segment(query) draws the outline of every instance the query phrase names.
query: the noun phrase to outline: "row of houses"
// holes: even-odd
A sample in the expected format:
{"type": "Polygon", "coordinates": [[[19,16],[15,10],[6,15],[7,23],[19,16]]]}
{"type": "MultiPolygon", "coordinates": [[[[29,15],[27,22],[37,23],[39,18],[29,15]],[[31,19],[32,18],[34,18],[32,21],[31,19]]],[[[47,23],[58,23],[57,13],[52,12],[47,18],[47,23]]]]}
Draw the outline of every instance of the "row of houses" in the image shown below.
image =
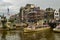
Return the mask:
{"type": "MultiPolygon", "coordinates": [[[[21,22],[36,22],[43,19],[44,20],[45,19],[49,20],[50,19],[54,19],[59,20],[60,18],[60,8],[59,11],[54,10],[56,9],[50,8],[46,8],[45,10],[41,9],[39,8],[41,7],[38,7],[33,4],[28,4],[24,7],[21,7],[20,10],[21,11],[17,14],[19,15],[18,18],[20,21],[21,22]]],[[[17,18],[16,16],[15,18],[17,18]]]]}

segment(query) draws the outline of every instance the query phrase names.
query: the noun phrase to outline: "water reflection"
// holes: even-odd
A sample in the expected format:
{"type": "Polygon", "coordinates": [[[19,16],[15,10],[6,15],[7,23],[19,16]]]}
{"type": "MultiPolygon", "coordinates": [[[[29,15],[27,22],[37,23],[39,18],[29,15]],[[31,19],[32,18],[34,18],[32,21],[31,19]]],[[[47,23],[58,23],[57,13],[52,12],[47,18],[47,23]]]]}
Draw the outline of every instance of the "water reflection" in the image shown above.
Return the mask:
{"type": "Polygon", "coordinates": [[[0,34],[1,39],[0,40],[20,40],[19,33],[14,31],[1,31],[0,34]]]}
{"type": "Polygon", "coordinates": [[[0,37],[1,39],[0,40],[60,40],[60,33],[55,33],[50,30],[44,30],[46,31],[42,31],[34,33],[25,33],[18,31],[4,31],[0,32],[0,37]]]}
{"type": "Polygon", "coordinates": [[[25,39],[23,40],[55,40],[54,33],[50,31],[42,31],[44,32],[39,32],[31,34],[32,33],[26,34],[25,35],[25,39]]]}
{"type": "Polygon", "coordinates": [[[54,33],[55,37],[55,40],[59,40],[60,38],[60,33],[54,33]]]}
{"type": "Polygon", "coordinates": [[[3,31],[2,33],[1,40],[6,40],[7,31],[3,31]]]}

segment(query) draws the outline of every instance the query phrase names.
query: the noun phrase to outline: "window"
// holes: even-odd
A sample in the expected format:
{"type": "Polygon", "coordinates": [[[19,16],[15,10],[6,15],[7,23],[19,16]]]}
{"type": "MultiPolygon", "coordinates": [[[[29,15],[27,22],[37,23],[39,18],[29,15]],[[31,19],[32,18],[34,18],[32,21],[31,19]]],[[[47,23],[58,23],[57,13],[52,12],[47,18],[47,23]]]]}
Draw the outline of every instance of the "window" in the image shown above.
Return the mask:
{"type": "Polygon", "coordinates": [[[58,13],[55,13],[55,15],[58,15],[58,13]]]}

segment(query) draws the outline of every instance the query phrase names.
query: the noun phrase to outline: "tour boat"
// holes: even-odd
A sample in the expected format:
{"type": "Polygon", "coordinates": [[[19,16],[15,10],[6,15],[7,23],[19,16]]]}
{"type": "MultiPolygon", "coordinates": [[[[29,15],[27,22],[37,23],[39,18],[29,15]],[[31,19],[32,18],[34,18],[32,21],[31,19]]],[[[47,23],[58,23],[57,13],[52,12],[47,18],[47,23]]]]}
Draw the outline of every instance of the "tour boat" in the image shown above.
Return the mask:
{"type": "Polygon", "coordinates": [[[24,28],[24,32],[26,33],[33,32],[37,32],[41,31],[48,30],[51,28],[49,27],[39,27],[37,28],[35,27],[31,28],[24,28]]]}
{"type": "Polygon", "coordinates": [[[60,24],[55,28],[52,30],[55,32],[60,32],[60,24]]]}
{"type": "Polygon", "coordinates": [[[56,32],[60,32],[60,28],[54,28],[53,31],[56,32]]]}

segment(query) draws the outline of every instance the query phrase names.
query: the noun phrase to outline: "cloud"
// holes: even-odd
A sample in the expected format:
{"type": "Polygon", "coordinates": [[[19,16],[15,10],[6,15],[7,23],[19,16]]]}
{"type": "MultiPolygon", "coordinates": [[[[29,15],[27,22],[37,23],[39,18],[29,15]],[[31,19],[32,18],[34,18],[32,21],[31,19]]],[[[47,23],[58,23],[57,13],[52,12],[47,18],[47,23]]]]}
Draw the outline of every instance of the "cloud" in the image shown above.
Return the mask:
{"type": "Polygon", "coordinates": [[[9,11],[9,13],[12,15],[18,13],[21,6],[25,6],[27,4],[35,4],[35,5],[40,7],[40,8],[44,9],[48,7],[50,7],[56,9],[60,8],[60,4],[59,6],[60,0],[0,0],[0,15],[4,13],[5,13],[6,16],[7,14],[7,8],[11,9],[9,11]]]}
{"type": "MultiPolygon", "coordinates": [[[[7,5],[10,5],[9,8],[12,10],[17,11],[19,11],[20,7],[23,6],[24,6],[29,3],[30,4],[35,4],[35,5],[40,7],[41,8],[46,9],[44,8],[50,7],[56,9],[60,8],[60,4],[59,6],[60,0],[4,0],[2,1],[6,2],[7,5]],[[11,5],[9,4],[13,4],[11,5]]],[[[5,5],[4,3],[3,5],[5,5]]]]}
{"type": "Polygon", "coordinates": [[[4,0],[2,1],[11,3],[16,6],[21,6],[19,7],[26,5],[28,3],[34,4],[40,6],[41,8],[45,8],[49,7],[58,8],[60,7],[60,5],[58,5],[60,2],[60,0],[4,0]]]}
{"type": "Polygon", "coordinates": [[[0,6],[4,6],[2,7],[13,5],[11,3],[5,2],[0,2],[0,6]]]}
{"type": "Polygon", "coordinates": [[[8,7],[11,6],[12,6],[12,4],[8,2],[4,2],[3,0],[0,0],[0,15],[6,12],[8,7]]]}
{"type": "Polygon", "coordinates": [[[13,4],[14,5],[19,6],[17,5],[22,5],[23,2],[23,4],[27,1],[25,0],[4,0],[4,2],[8,2],[13,4]]]}

